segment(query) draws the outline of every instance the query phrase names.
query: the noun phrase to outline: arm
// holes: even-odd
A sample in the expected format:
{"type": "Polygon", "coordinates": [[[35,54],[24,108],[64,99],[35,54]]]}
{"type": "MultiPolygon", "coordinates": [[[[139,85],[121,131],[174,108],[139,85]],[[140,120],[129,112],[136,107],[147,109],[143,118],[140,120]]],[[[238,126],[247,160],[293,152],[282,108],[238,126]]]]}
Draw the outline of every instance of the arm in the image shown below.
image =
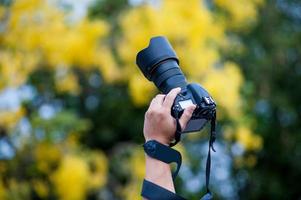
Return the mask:
{"type": "MultiPolygon", "coordinates": [[[[144,128],[144,136],[146,142],[150,140],[155,140],[163,144],[168,146],[174,138],[174,136],[176,129],[176,123],[175,119],[171,115],[171,108],[175,99],[176,95],[180,92],[180,87],[172,90],[166,95],[161,94],[156,96],[152,101],[145,115],[144,128]]],[[[168,164],[152,158],[146,155],[146,175],[145,179],[158,185],[174,193],[175,191],[170,168],[168,164]]],[[[179,121],[183,131],[192,114],[196,106],[192,106],[187,108],[186,108],[179,121]]]]}

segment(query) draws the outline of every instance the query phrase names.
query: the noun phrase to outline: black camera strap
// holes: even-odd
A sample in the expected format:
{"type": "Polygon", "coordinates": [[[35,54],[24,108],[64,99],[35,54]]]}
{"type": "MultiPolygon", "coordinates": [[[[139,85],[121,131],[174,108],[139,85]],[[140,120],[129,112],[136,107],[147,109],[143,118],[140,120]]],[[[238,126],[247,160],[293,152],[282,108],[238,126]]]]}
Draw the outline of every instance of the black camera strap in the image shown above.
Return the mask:
{"type": "MultiPolygon", "coordinates": [[[[209,141],[209,145],[206,163],[206,186],[207,194],[202,198],[206,199],[210,199],[210,195],[212,199],[212,197],[211,193],[209,189],[210,176],[211,166],[211,150],[215,152],[217,151],[214,149],[214,145],[213,145],[216,139],[216,112],[215,110],[210,121],[211,123],[210,137],[209,141]]],[[[179,120],[176,116],[176,128],[175,137],[175,141],[170,144],[170,148],[171,147],[175,145],[180,141],[181,137],[181,131],[182,133],[180,122],[179,124],[179,120]]]]}
{"type": "Polygon", "coordinates": [[[186,199],[164,188],[158,185],[146,180],[144,180],[143,183],[141,195],[149,200],[186,200],[186,199]]]}
{"type": "Polygon", "coordinates": [[[211,121],[211,127],[210,134],[209,145],[207,157],[206,164],[206,188],[207,192],[206,195],[200,200],[212,200],[213,198],[213,197],[209,189],[210,176],[211,164],[211,150],[215,152],[216,152],[213,145],[216,139],[216,112],[214,112],[211,121]]]}
{"type": "Polygon", "coordinates": [[[170,145],[168,146],[172,147],[176,145],[181,139],[181,135],[182,129],[180,124],[179,119],[178,117],[175,118],[176,122],[176,129],[174,142],[170,143],[170,145]]]}

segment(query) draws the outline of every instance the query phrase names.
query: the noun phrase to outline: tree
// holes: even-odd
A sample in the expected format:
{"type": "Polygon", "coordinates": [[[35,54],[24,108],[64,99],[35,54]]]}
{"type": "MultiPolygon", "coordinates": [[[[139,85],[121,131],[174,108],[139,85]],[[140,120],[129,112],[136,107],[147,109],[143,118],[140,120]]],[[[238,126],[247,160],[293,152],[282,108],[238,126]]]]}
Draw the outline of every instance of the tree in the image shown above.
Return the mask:
{"type": "MultiPolygon", "coordinates": [[[[160,34],[167,36],[178,53],[181,66],[189,81],[199,82],[206,87],[218,104],[219,137],[218,149],[227,160],[224,172],[229,174],[222,180],[213,175],[213,181],[221,187],[213,187],[214,192],[221,198],[239,198],[237,191],[241,188],[229,187],[227,193],[222,191],[226,186],[237,181],[231,174],[233,169],[251,168],[256,165],[257,155],[263,144],[262,138],[251,129],[254,123],[253,115],[245,115],[248,108],[240,92],[245,80],[238,64],[241,60],[234,60],[223,49],[241,49],[245,47],[239,39],[241,34],[247,35],[257,21],[257,9],[264,4],[258,0],[243,2],[231,0],[219,0],[212,3],[193,0],[188,3],[180,0],[165,0],[156,5],[142,0],[141,4],[133,5],[125,1],[96,1],[88,16],[73,18],[72,5],[62,1],[19,0],[8,3],[1,2],[0,11],[1,28],[0,37],[0,69],[1,73],[0,86],[3,96],[10,94],[17,94],[19,100],[14,107],[7,106],[10,99],[1,104],[0,111],[1,142],[9,149],[10,154],[3,154],[0,164],[0,197],[4,199],[98,199],[140,199],[140,189],[144,171],[143,153],[139,145],[143,142],[142,133],[143,115],[148,102],[157,92],[152,83],[147,82],[134,63],[136,53],[147,45],[150,37],[160,34]]],[[[187,158],[185,162],[186,172],[177,183],[182,188],[181,192],[191,199],[197,199],[202,191],[204,184],[197,179],[198,185],[192,188],[188,186],[197,180],[190,178],[204,175],[204,157],[202,147],[207,144],[206,130],[201,133],[187,136],[183,144],[178,147],[187,158]],[[192,157],[200,152],[200,157],[192,157]]]]}
{"type": "Polygon", "coordinates": [[[243,199],[299,199],[301,195],[297,182],[301,177],[300,164],[300,123],[300,93],[301,89],[300,84],[300,56],[298,56],[301,49],[301,39],[300,18],[301,6],[300,2],[294,1],[267,1],[265,7],[261,10],[258,23],[250,33],[241,35],[241,42],[247,47],[241,53],[233,52],[227,56],[241,65],[247,83],[244,88],[245,98],[249,106],[248,111],[256,121],[253,130],[260,134],[265,142],[262,151],[259,155],[256,167],[248,170],[249,174],[245,187],[241,188],[240,192],[243,199]]]}

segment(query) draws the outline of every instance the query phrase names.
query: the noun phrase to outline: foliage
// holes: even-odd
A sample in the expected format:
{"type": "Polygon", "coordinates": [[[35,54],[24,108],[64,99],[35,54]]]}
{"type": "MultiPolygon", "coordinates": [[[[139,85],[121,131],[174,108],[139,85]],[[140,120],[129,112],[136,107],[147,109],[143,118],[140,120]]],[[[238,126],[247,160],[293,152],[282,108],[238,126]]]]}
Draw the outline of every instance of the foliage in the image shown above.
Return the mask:
{"type": "MultiPolygon", "coordinates": [[[[286,25],[291,23],[293,27],[298,27],[274,7],[272,2],[260,0],[240,1],[226,0],[206,1],[192,0],[188,2],[180,0],[149,1],[99,0],[91,3],[90,13],[77,17],[79,13],[75,12],[75,5],[84,5],[83,1],[72,3],[65,1],[18,0],[14,1],[0,1],[0,159],[0,199],[55,199],[70,200],[93,199],[140,199],[141,182],[144,176],[144,154],[139,145],[143,142],[142,132],[143,116],[149,101],[157,92],[153,84],[147,81],[134,64],[136,53],[147,46],[150,38],[157,35],[166,35],[179,55],[181,68],[189,81],[201,83],[218,103],[219,136],[217,145],[218,153],[213,158],[213,171],[219,171],[219,175],[212,175],[213,191],[219,199],[249,199],[286,197],[281,196],[286,191],[291,191],[291,197],[298,198],[298,188],[290,187],[292,179],[286,177],[284,189],[279,189],[282,184],[276,182],[285,178],[278,174],[281,169],[270,170],[270,161],[281,168],[289,163],[291,176],[300,176],[298,170],[299,162],[293,162],[300,152],[292,135],[283,140],[288,130],[296,133],[299,129],[296,120],[287,125],[281,123],[289,112],[289,119],[296,119],[300,98],[294,98],[300,89],[291,86],[298,82],[299,73],[290,73],[291,81],[283,81],[282,74],[290,72],[290,66],[296,71],[299,61],[296,55],[299,46],[291,50],[291,43],[299,44],[300,32],[295,31],[291,38],[287,38],[286,25]],[[268,29],[270,21],[276,23],[281,29],[268,29]],[[294,158],[287,159],[289,151],[297,152],[294,158]],[[274,141],[286,151],[281,151],[269,141],[274,141]],[[267,112],[261,112],[262,105],[268,105],[267,112]],[[275,140],[273,131],[276,126],[278,132],[275,140]],[[270,66],[281,65],[278,71],[270,66]],[[270,32],[278,33],[270,38],[270,32]],[[280,156],[279,161],[273,152],[280,156]]],[[[204,188],[204,164],[207,145],[206,129],[200,133],[187,135],[179,149],[185,156],[182,173],[176,183],[181,193],[190,199],[198,199],[204,188]]]]}
{"type": "Polygon", "coordinates": [[[262,151],[258,157],[258,163],[255,168],[249,171],[248,183],[242,188],[241,193],[245,199],[300,199],[301,194],[297,183],[301,176],[300,148],[300,95],[300,71],[301,61],[299,56],[301,48],[301,19],[299,13],[301,13],[301,5],[299,1],[268,1],[265,7],[260,14],[260,19],[252,31],[248,34],[240,35],[241,41],[247,47],[240,53],[233,51],[228,52],[227,56],[232,60],[241,64],[242,70],[245,75],[247,83],[244,90],[248,107],[248,111],[256,121],[256,125],[253,129],[260,134],[265,143],[262,151]]]}
{"type": "Polygon", "coordinates": [[[113,72],[115,66],[112,56],[108,51],[103,38],[108,34],[108,26],[105,21],[97,20],[92,21],[87,18],[83,18],[79,20],[73,20],[70,13],[58,4],[42,1],[30,0],[32,1],[17,1],[8,6],[1,6],[1,24],[3,28],[0,35],[1,47],[0,51],[1,89],[8,90],[27,84],[34,92],[29,93],[30,99],[22,106],[16,104],[16,109],[4,108],[0,110],[2,120],[1,127],[5,135],[2,141],[9,146],[15,155],[7,161],[2,161],[3,169],[1,185],[7,189],[2,190],[3,199],[29,199],[34,198],[43,199],[56,197],[66,200],[84,199],[88,193],[92,193],[105,185],[107,175],[107,159],[101,150],[90,150],[81,146],[78,142],[79,135],[89,130],[90,122],[86,119],[80,118],[72,107],[68,110],[57,95],[68,93],[72,95],[78,95],[81,91],[76,70],[87,71],[103,67],[102,74],[105,80],[110,82],[118,76],[118,72],[113,72]],[[25,125],[24,120],[29,122],[29,130],[22,131],[25,125]],[[20,130],[12,128],[17,126],[20,130]],[[24,169],[20,168],[24,164],[24,169]]]}

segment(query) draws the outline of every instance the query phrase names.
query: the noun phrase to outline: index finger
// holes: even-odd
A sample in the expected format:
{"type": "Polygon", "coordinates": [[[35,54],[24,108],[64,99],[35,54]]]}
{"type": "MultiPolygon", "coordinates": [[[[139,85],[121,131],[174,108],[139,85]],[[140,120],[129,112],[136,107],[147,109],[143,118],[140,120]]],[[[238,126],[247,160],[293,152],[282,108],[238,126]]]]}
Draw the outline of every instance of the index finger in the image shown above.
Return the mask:
{"type": "Polygon", "coordinates": [[[178,93],[179,94],[181,90],[181,88],[177,87],[179,88],[175,88],[173,89],[167,94],[163,103],[163,106],[166,107],[171,108],[175,99],[178,93]]]}
{"type": "Polygon", "coordinates": [[[161,107],[164,101],[164,99],[166,95],[161,94],[157,94],[159,95],[156,95],[156,97],[154,97],[150,104],[150,107],[154,107],[158,106],[161,107]]]}

